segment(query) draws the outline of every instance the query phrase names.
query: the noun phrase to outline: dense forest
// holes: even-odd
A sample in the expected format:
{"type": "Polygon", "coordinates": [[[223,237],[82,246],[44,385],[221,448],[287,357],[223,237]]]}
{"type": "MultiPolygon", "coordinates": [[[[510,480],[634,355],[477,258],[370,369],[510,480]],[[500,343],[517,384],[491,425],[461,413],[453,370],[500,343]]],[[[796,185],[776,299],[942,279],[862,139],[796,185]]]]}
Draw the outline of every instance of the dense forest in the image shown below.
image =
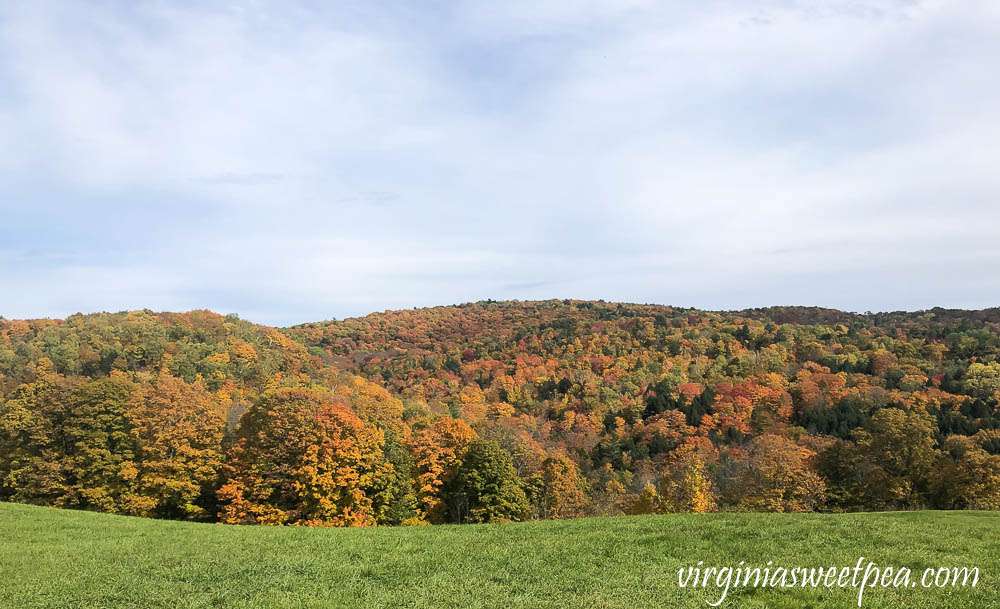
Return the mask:
{"type": "Polygon", "coordinates": [[[1000,309],[851,314],[829,309],[786,307],[720,313],[663,306],[568,301],[494,302],[398,311],[277,329],[202,310],[182,314],[139,311],[72,316],[64,320],[0,320],[0,500],[164,518],[247,524],[350,526],[483,522],[621,514],[723,511],[839,511],[920,509],[1000,509],[1000,309]]]}

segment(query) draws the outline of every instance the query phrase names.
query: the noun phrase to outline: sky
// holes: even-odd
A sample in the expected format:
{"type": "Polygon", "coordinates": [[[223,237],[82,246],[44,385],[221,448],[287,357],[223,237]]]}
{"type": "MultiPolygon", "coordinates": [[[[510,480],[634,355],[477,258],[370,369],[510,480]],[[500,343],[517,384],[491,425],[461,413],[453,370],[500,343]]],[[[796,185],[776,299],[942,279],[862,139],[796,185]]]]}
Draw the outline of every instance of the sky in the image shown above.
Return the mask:
{"type": "Polygon", "coordinates": [[[0,315],[10,319],[144,308],[178,311],[207,308],[260,323],[287,325],[385,310],[493,299],[578,298],[729,309],[776,305],[817,305],[857,311],[1000,306],[1000,3],[995,0],[800,0],[357,2],[40,2],[0,2],[0,315]]]}

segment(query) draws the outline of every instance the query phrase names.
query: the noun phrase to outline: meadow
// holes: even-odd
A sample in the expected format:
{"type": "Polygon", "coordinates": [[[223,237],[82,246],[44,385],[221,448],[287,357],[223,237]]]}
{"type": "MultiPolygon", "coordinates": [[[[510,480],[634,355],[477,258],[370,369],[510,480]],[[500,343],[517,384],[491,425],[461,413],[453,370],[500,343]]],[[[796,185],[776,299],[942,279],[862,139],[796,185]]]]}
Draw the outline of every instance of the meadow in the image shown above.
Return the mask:
{"type": "MultiPolygon", "coordinates": [[[[4,607],[101,608],[138,607],[330,608],[334,607],[493,608],[705,608],[721,594],[716,588],[694,590],[678,586],[678,570],[705,561],[704,566],[734,566],[740,562],[809,567],[854,566],[862,556],[880,566],[908,567],[918,576],[926,567],[978,566],[980,575],[977,587],[866,589],[862,606],[870,608],[926,607],[987,609],[1000,607],[1000,514],[988,512],[912,512],[836,514],[702,514],[598,518],[504,524],[359,529],[241,526],[166,521],[0,503],[0,604],[4,607]]],[[[857,589],[732,589],[721,607],[790,609],[857,607],[857,589]]]]}

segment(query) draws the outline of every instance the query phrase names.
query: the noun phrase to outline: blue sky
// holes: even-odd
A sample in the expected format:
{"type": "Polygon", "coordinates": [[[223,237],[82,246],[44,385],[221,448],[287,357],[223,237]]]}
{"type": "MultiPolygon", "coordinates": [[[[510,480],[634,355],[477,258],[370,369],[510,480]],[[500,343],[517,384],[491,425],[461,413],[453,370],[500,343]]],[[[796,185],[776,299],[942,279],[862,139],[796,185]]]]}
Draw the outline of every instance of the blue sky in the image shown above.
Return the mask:
{"type": "Polygon", "coordinates": [[[1000,4],[993,0],[919,1],[898,0],[532,1],[502,2],[147,2],[13,2],[0,4],[0,312],[6,318],[57,316],[101,310],[211,308],[263,323],[289,324],[382,310],[487,299],[587,298],[725,309],[792,304],[831,306],[855,311],[1000,306],[1000,4]]]}

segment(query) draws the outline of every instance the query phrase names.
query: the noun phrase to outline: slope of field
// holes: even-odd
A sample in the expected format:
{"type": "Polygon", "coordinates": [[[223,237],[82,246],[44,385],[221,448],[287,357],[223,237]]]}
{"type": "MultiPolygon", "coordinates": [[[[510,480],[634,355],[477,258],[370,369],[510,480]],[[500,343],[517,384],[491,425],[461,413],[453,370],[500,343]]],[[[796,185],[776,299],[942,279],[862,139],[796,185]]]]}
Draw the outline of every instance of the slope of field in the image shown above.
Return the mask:
{"type": "MultiPolygon", "coordinates": [[[[920,512],[834,515],[718,514],[603,518],[493,525],[360,529],[241,527],[161,521],[0,503],[0,604],[4,607],[165,607],[174,608],[209,607],[410,607],[428,609],[439,607],[662,608],[704,607],[718,595],[678,587],[678,569],[704,561],[707,567],[733,565],[741,561],[791,566],[853,566],[862,555],[882,566],[906,566],[919,575],[926,567],[976,566],[982,575],[976,588],[867,590],[863,607],[997,608],[1000,565],[1000,514],[984,512],[920,512]]],[[[722,607],[755,608],[857,607],[857,590],[849,589],[731,591],[722,607]]]]}

